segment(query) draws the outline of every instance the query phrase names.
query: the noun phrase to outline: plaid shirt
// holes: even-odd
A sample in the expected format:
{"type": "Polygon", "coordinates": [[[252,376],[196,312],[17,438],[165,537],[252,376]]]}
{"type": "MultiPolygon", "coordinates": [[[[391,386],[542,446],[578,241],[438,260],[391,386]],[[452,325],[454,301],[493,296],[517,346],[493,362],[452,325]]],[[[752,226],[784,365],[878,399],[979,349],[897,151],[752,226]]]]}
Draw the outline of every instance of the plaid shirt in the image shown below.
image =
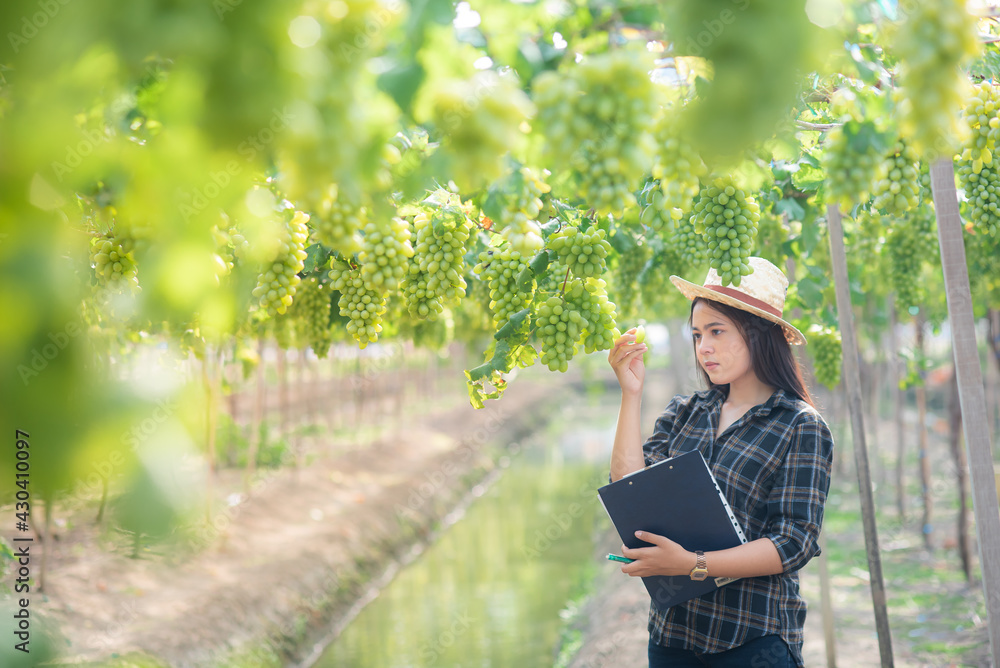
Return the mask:
{"type": "Polygon", "coordinates": [[[779,389],[765,403],[754,407],[715,438],[725,394],[720,389],[712,389],[674,398],[656,422],[654,433],[643,447],[646,465],[696,449],[702,452],[749,542],[764,537],[772,540],[782,561],[783,574],[740,579],[715,591],[663,610],[651,604],[649,619],[650,638],[657,644],[709,653],[725,651],[762,635],[778,634],[785,640],[800,668],[806,605],[799,592],[797,571],[820,551],[817,544],[830,477],[833,442],[827,423],[810,405],[779,389]]]}

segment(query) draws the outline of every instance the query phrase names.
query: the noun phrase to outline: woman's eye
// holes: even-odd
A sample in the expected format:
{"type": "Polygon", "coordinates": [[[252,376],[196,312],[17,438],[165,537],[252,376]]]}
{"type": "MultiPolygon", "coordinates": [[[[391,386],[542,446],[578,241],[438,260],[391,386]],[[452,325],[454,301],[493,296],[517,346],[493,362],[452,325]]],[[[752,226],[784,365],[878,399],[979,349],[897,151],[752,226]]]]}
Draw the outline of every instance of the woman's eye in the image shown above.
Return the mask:
{"type": "Polygon", "coordinates": [[[722,333],[722,330],[717,329],[712,331],[713,335],[718,336],[722,333]]]}

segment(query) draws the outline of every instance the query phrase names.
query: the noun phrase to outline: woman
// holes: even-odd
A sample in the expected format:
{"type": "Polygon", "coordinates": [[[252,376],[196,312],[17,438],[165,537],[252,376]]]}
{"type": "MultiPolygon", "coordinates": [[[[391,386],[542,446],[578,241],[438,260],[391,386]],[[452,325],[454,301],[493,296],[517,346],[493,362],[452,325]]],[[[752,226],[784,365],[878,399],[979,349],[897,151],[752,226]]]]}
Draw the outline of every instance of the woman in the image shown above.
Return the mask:
{"type": "Polygon", "coordinates": [[[665,609],[650,603],[649,626],[649,668],[692,666],[804,666],[801,652],[806,606],[799,593],[797,570],[819,552],[817,544],[830,477],[833,443],[830,430],[813,405],[790,345],[806,343],[802,333],[781,318],[788,281],[778,268],[761,258],[748,258],[753,272],[742,279],[740,287],[722,286],[718,274],[711,269],[702,287],[672,275],[671,280],[692,302],[690,321],[697,364],[709,389],[674,398],[656,422],[653,437],[641,444],[640,407],[644,376],[642,356],[647,346],[635,343],[634,328],[620,336],[608,356],[623,391],[611,463],[612,481],[665,458],[697,449],[702,452],[749,542],[722,551],[691,552],[665,537],[639,531],[638,537],[652,546],[622,550],[623,555],[636,560],[620,569],[629,576],[672,575],[720,577],[741,578],[712,592],[665,609]]]}

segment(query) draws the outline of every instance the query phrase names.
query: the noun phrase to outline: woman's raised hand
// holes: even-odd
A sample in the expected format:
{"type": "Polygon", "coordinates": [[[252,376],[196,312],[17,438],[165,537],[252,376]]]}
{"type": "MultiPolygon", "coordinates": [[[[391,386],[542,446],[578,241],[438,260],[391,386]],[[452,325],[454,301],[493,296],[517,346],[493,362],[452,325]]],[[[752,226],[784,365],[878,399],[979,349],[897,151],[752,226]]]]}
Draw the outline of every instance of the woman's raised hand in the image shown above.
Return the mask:
{"type": "Polygon", "coordinates": [[[637,329],[633,327],[620,336],[609,353],[608,359],[615,373],[624,394],[641,395],[644,379],[644,366],[642,354],[647,350],[645,343],[635,343],[637,329]]]}

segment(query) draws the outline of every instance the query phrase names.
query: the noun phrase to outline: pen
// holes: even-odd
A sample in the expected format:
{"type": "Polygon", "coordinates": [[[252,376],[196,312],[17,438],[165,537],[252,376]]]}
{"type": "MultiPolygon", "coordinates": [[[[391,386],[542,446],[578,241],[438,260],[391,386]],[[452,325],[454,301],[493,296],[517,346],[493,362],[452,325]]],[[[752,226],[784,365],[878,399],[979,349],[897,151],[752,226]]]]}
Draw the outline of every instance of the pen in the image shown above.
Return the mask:
{"type": "Polygon", "coordinates": [[[609,553],[606,558],[612,561],[616,561],[626,563],[631,563],[635,560],[626,557],[615,554],[611,554],[609,553]]]}

